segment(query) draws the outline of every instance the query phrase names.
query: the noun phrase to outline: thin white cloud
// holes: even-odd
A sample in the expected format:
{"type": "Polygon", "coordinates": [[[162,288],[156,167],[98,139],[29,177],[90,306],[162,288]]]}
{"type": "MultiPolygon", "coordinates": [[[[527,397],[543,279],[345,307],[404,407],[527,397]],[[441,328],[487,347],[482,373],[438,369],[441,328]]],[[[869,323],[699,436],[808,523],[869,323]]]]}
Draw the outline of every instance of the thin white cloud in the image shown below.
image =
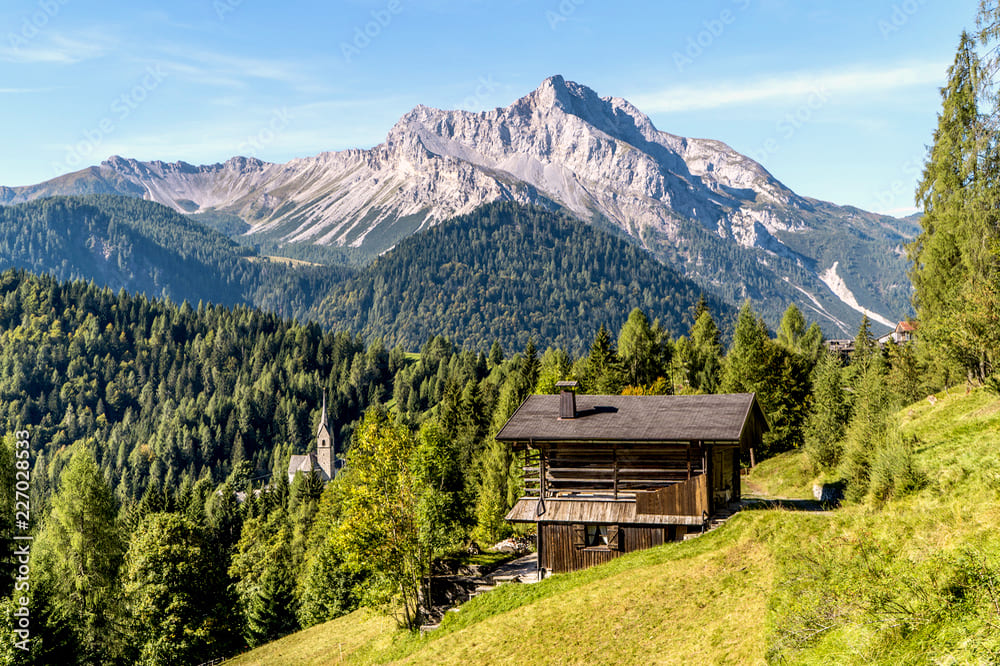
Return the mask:
{"type": "Polygon", "coordinates": [[[105,35],[87,34],[80,37],[70,37],[54,31],[39,36],[36,40],[27,41],[23,45],[13,41],[8,46],[0,46],[0,60],[13,63],[72,64],[104,55],[109,49],[109,40],[105,35]]]}
{"type": "Polygon", "coordinates": [[[10,94],[14,95],[19,94],[27,94],[52,91],[55,88],[0,88],[0,94],[10,94]]]}
{"type": "Polygon", "coordinates": [[[253,85],[255,80],[273,81],[295,89],[313,91],[324,88],[320,82],[308,73],[313,70],[315,63],[290,60],[256,58],[182,47],[174,44],[160,46],[158,50],[170,58],[169,66],[192,82],[231,87],[247,87],[253,85]]]}
{"type": "Polygon", "coordinates": [[[744,106],[800,98],[817,94],[828,95],[860,95],[918,86],[943,85],[948,65],[935,62],[926,62],[893,66],[885,69],[857,68],[838,71],[796,72],[764,77],[749,81],[721,81],[708,84],[677,86],[654,92],[634,94],[628,98],[640,109],[648,113],[663,113],[701,110],[735,106],[744,106]]]}

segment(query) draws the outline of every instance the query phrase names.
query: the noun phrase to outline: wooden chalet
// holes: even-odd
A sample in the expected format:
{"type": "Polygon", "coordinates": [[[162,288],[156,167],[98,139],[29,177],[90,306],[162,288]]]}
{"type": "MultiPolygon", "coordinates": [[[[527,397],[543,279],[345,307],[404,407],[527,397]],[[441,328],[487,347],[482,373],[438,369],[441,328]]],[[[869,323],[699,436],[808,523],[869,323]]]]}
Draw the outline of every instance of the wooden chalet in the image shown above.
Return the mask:
{"type": "Polygon", "coordinates": [[[740,462],[758,445],[768,425],[754,394],[658,396],[574,395],[575,382],[561,382],[562,395],[530,395],[497,434],[497,440],[507,443],[524,456],[525,494],[505,517],[512,522],[537,522],[538,567],[545,572],[562,572],[580,569],[610,560],[620,554],[680,539],[690,531],[701,531],[715,513],[740,497],[740,462]]]}

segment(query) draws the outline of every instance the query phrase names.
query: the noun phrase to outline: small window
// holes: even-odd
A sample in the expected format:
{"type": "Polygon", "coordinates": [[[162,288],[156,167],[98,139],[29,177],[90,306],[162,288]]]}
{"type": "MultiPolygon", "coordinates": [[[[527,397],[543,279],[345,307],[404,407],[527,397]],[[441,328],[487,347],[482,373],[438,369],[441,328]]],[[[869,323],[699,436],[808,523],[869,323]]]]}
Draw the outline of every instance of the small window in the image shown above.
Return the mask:
{"type": "Polygon", "coordinates": [[[602,550],[621,550],[620,537],[620,525],[595,525],[573,524],[572,528],[573,532],[573,546],[577,549],[588,548],[602,550]]]}
{"type": "Polygon", "coordinates": [[[586,525],[586,547],[608,547],[608,525],[586,525]]]}

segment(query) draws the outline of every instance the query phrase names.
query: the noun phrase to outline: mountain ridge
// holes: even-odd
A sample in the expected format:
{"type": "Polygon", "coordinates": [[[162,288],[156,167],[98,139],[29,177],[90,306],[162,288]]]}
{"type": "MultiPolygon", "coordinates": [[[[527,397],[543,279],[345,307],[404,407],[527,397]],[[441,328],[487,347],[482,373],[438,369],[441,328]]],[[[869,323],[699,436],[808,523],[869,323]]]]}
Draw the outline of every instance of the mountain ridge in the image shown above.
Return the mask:
{"type": "Polygon", "coordinates": [[[420,105],[403,115],[377,147],[323,153],[278,164],[242,157],[204,166],[112,157],[98,166],[34,186],[0,189],[0,203],[10,203],[75,188],[119,188],[119,193],[154,200],[185,213],[223,212],[241,217],[249,226],[245,236],[292,247],[307,245],[352,248],[372,258],[411,234],[489,202],[508,201],[556,210],[619,232],[692,279],[735,304],[750,297],[773,325],[789,302],[796,302],[819,321],[828,333],[852,333],[862,311],[878,312],[887,322],[911,313],[903,248],[916,231],[913,223],[797,195],[774,178],[763,166],[719,141],[681,137],[657,130],[650,119],[623,97],[600,97],[592,89],[556,75],[507,107],[479,112],[439,110],[420,105]],[[836,292],[820,276],[836,262],[849,299],[836,292]]]}
{"type": "Polygon", "coordinates": [[[86,280],[98,286],[180,302],[255,307],[284,316],[414,350],[434,336],[444,335],[459,345],[484,351],[496,340],[507,349],[524,347],[530,337],[542,348],[555,345],[577,352],[588,347],[591,323],[600,321],[617,331],[633,308],[640,307],[675,335],[690,328],[695,302],[703,298],[725,331],[736,313],[727,303],[622,238],[560,213],[503,202],[483,205],[469,215],[456,217],[403,241],[363,268],[276,261],[158,203],[118,194],[46,198],[0,208],[0,269],[16,268],[65,280],[86,280]]]}

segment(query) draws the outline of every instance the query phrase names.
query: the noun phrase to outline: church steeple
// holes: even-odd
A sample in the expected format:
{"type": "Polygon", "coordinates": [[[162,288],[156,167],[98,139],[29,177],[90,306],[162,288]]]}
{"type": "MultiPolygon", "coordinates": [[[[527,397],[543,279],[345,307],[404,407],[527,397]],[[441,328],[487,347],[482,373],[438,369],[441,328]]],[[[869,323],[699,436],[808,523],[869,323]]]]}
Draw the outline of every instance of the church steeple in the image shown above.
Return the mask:
{"type": "Polygon", "coordinates": [[[322,408],[321,417],[317,433],[317,437],[321,437],[324,431],[328,431],[328,422],[326,400],[325,390],[323,396],[323,401],[322,408]]]}
{"type": "Polygon", "coordinates": [[[332,436],[329,430],[325,392],[324,390],[322,411],[317,433],[317,463],[325,476],[325,480],[332,479],[334,474],[334,456],[335,454],[332,436]]]}

